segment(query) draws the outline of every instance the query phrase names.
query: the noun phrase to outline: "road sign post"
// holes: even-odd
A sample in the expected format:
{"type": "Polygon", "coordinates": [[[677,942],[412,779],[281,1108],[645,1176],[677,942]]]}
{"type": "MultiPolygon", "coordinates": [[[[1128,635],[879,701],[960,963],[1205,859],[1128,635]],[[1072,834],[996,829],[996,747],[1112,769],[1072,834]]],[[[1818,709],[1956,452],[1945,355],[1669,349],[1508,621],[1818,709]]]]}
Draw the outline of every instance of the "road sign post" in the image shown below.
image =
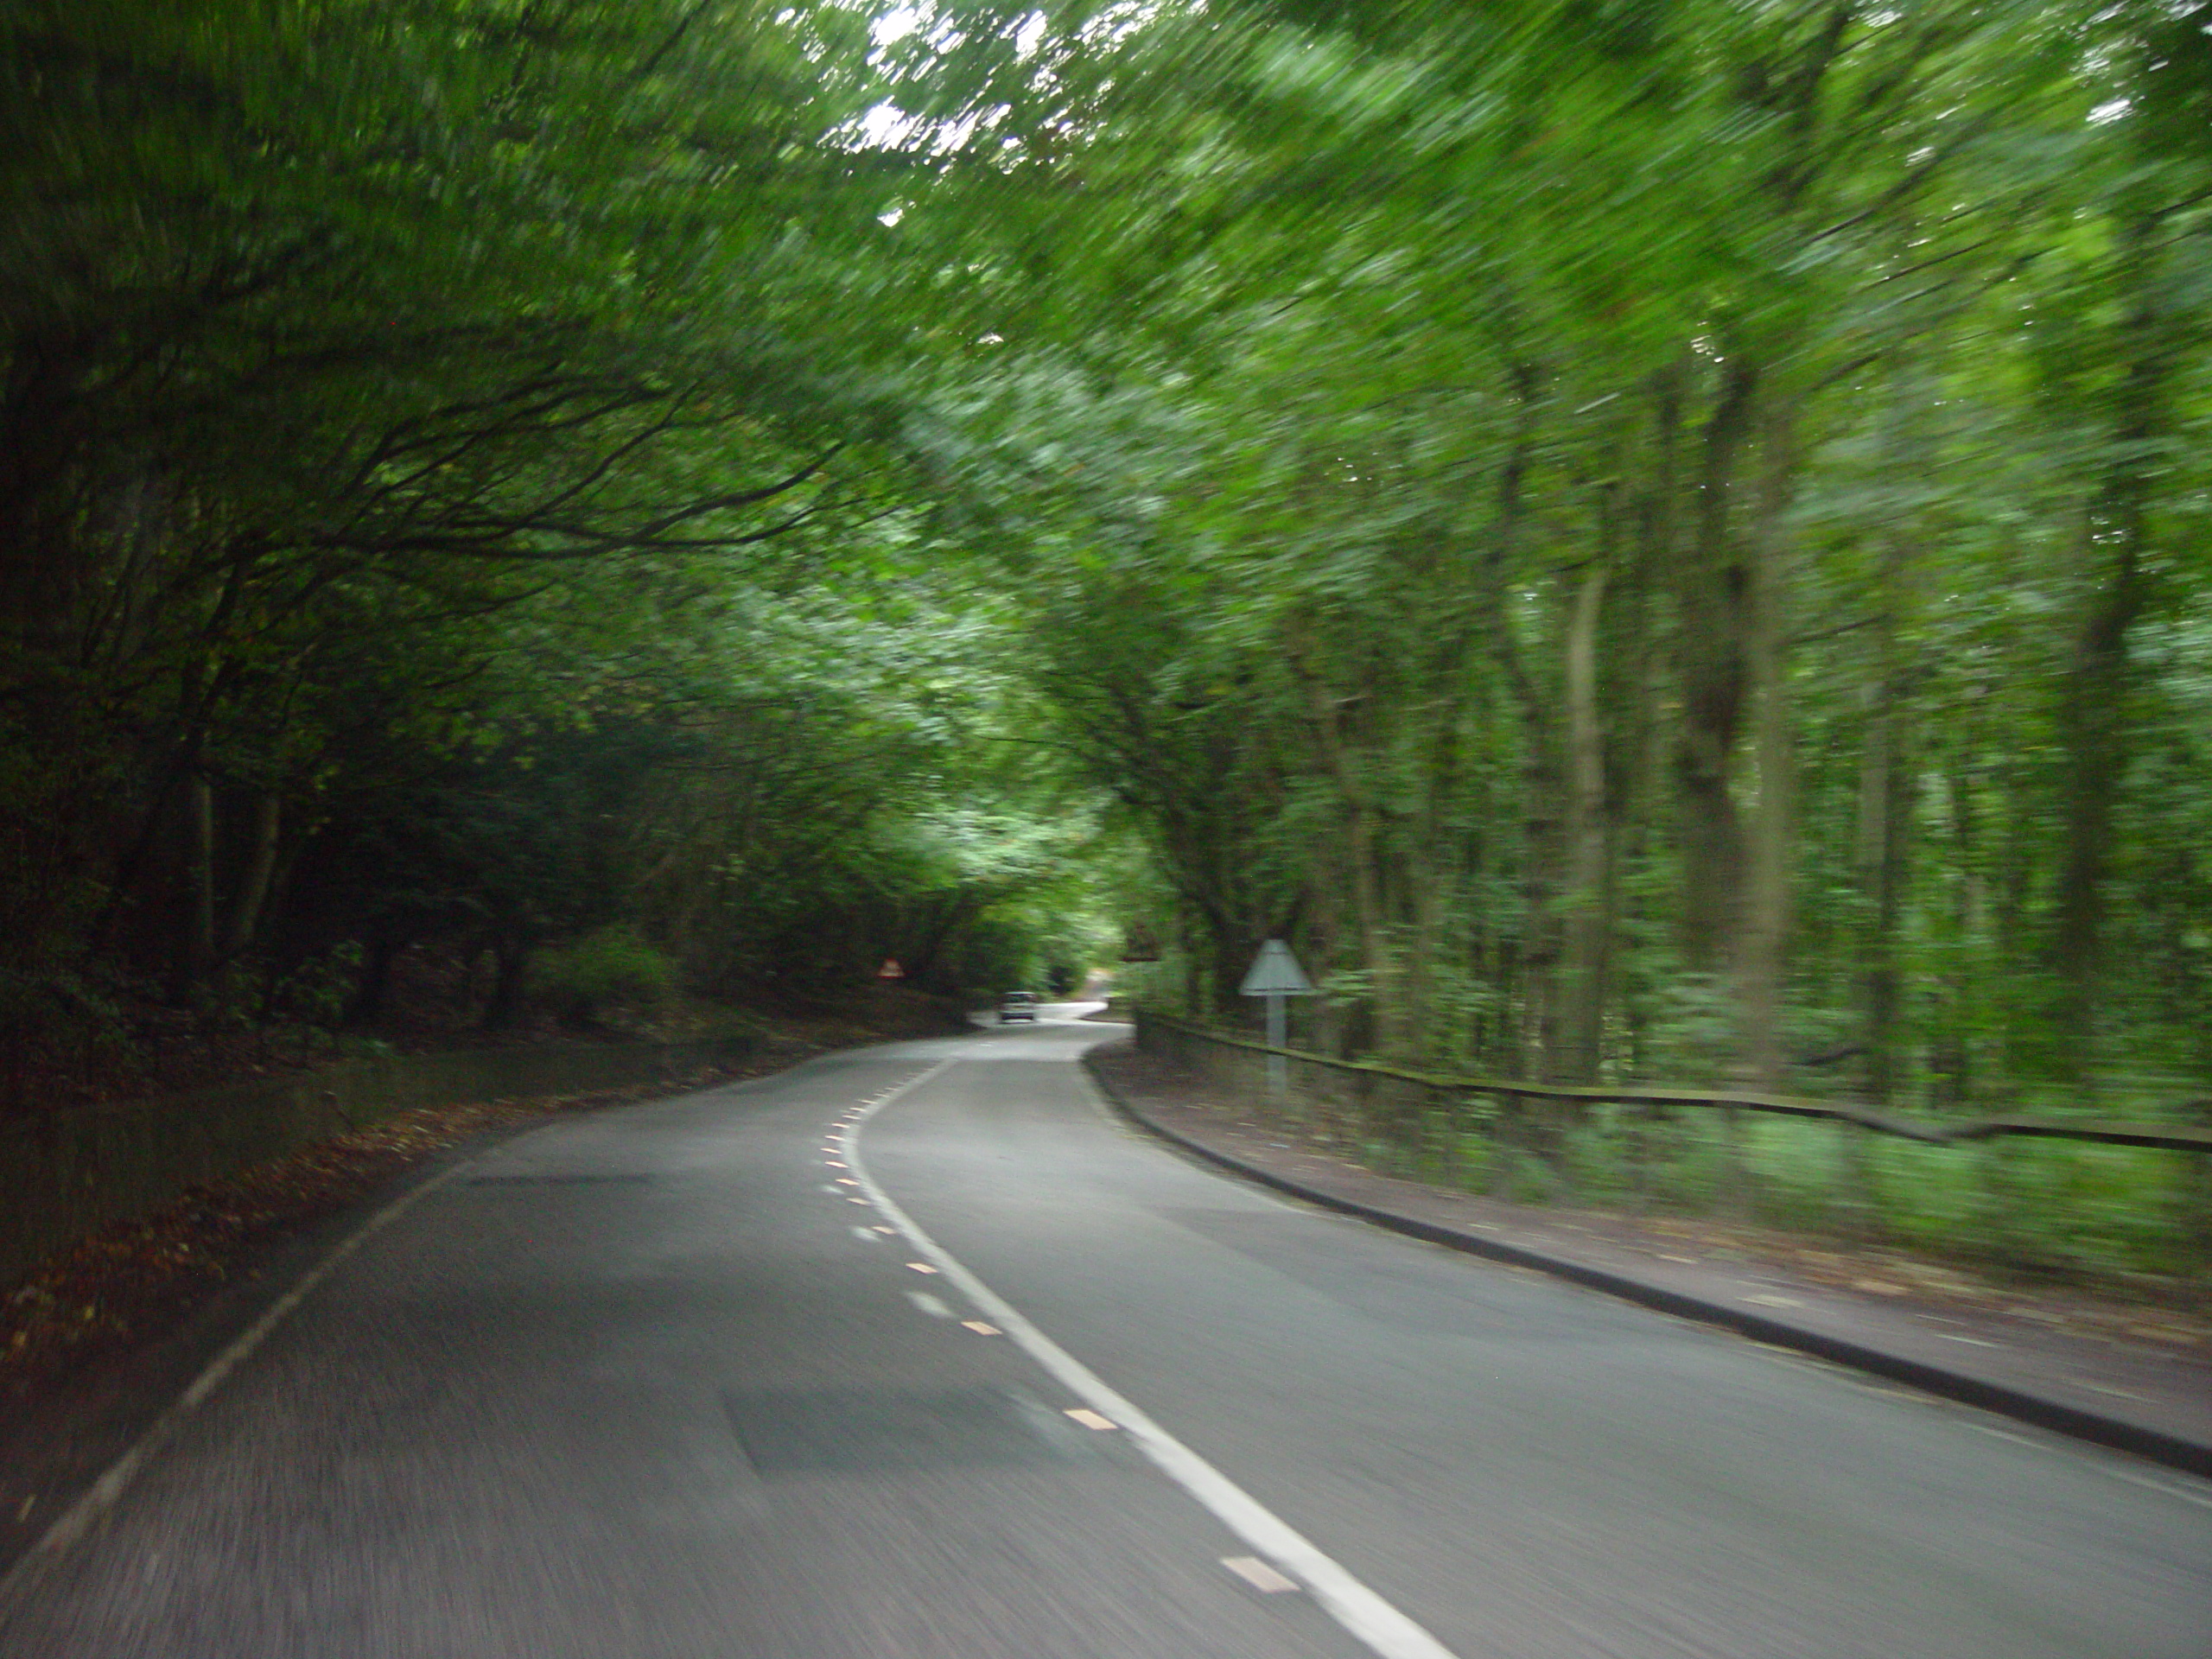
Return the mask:
{"type": "MultiPolygon", "coordinates": [[[[1315,995],[1315,988],[1287,945],[1276,938],[1265,942],[1240,986],[1240,994],[1265,999],[1267,1040],[1271,1049],[1287,1047],[1287,996],[1315,995]]],[[[1266,1058],[1269,1096],[1278,1102],[1287,1093],[1287,1065],[1283,1055],[1271,1052],[1266,1058]]]]}

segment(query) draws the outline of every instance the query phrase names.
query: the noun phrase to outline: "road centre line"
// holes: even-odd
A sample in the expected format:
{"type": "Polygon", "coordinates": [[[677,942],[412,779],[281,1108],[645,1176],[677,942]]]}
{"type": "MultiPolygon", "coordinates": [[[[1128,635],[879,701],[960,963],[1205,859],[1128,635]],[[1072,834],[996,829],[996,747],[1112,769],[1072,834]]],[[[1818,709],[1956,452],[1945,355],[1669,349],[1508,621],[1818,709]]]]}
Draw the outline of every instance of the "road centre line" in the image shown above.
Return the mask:
{"type": "Polygon", "coordinates": [[[1331,1617],[1382,1659],[1453,1659],[1451,1650],[1183,1443],[1052,1339],[925,1232],[875,1181],[860,1154],[858,1129],[881,1110],[967,1058],[956,1055],[932,1065],[871,1104],[853,1133],[849,1154],[861,1188],[915,1248],[1040,1366],[1098,1414],[1119,1425],[1152,1462],[1277,1570],[1304,1586],[1331,1617]]]}
{"type": "Polygon", "coordinates": [[[1295,1591],[1297,1585],[1255,1556],[1221,1557],[1221,1564],[1264,1593],[1277,1593],[1295,1591]]]}
{"type": "MultiPolygon", "coordinates": [[[[213,1358],[126,1451],[115,1459],[0,1576],[0,1602],[6,1599],[36,1571],[78,1541],[130,1486],[147,1461],[176,1431],[324,1281],[372,1237],[424,1198],[476,1166],[493,1148],[486,1147],[404,1191],[345,1236],[213,1358]]],[[[877,1106],[956,1063],[957,1057],[939,1063],[874,1101],[849,1109],[847,1119],[861,1121],[877,1106]]],[[[837,1185],[824,1184],[820,1191],[841,1196],[837,1185]]],[[[848,1195],[848,1202],[867,1205],[868,1198],[848,1195]]]]}

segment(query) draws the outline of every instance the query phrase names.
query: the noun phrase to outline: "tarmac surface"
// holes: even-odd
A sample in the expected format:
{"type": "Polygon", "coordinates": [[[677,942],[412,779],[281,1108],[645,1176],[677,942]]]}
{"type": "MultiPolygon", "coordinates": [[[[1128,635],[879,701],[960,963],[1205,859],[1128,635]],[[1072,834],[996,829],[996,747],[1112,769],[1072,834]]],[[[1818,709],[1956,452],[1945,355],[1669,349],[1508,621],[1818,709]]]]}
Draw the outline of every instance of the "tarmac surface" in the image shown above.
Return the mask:
{"type": "Polygon", "coordinates": [[[538,1659],[1108,1659],[1732,1656],[2205,1659],[2212,1630],[2212,1486],[1535,1274],[1394,1236],[1205,1169],[1111,1115],[1075,1060],[1117,1029],[1052,1018],[1037,1027],[850,1051],[767,1079],[548,1124],[422,1185],[315,1277],[0,1588],[0,1654],[23,1659],[494,1656],[538,1659]]]}
{"type": "MultiPolygon", "coordinates": [[[[2201,1350],[2116,1339],[2107,1329],[2113,1309],[2093,1325],[2063,1298],[1917,1294],[1879,1277],[1891,1268],[1860,1266],[1880,1287],[1873,1293],[1775,1257],[1688,1243],[1681,1235],[1710,1230],[1611,1212],[1522,1204],[1380,1173],[1215,1104],[1218,1091],[1119,1043],[1086,1053],[1085,1065],[1117,1107],[1147,1129],[1209,1161],[1290,1194],[1433,1243],[1518,1264],[1988,1409],[2025,1423],[2119,1448],[2189,1474],[2212,1476],[2212,1361],[2201,1350]]],[[[1850,1253],[1820,1252],[1828,1268],[1848,1268],[1850,1253]]]]}

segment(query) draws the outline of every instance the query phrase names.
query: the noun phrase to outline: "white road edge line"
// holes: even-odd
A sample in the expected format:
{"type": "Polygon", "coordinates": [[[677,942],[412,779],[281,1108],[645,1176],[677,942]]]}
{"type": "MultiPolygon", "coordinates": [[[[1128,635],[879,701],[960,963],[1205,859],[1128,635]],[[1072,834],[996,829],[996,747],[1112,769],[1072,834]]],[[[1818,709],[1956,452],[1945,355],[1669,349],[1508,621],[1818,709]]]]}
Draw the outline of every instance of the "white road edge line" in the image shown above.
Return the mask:
{"type": "Polygon", "coordinates": [[[112,1463],[0,1579],[0,1601],[4,1601],[34,1568],[73,1545],[119,1499],[152,1455],[308,1295],[373,1236],[426,1197],[474,1166],[479,1158],[472,1157],[417,1185],[370,1217],[281,1295],[202,1370],[128,1451],[112,1463]]]}
{"type": "Polygon", "coordinates": [[[978,1308],[1043,1368],[1090,1408],[1116,1422],[1145,1455],[1268,1563],[1304,1587],[1343,1628],[1382,1659],[1456,1659],[1433,1636],[1365,1585],[1072,1357],[928,1236],[875,1181],[858,1152],[859,1128],[875,1114],[967,1058],[955,1055],[931,1067],[872,1104],[853,1132],[849,1155],[858,1183],[883,1215],[978,1308]]]}
{"type": "Polygon", "coordinates": [[[2105,1471],[2119,1479],[2202,1508],[2212,1508],[2212,1497],[2172,1485],[2164,1481],[2146,1478],[2126,1470],[2108,1469],[2105,1471]]]}

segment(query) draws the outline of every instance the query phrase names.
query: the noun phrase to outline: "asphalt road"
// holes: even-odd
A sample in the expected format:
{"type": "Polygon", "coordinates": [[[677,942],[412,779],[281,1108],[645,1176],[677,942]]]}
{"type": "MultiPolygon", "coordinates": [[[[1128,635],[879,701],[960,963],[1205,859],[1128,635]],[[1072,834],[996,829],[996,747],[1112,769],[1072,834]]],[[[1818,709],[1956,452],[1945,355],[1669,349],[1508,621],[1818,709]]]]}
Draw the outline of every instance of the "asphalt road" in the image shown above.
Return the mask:
{"type": "Polygon", "coordinates": [[[782,1077],[548,1125],[437,1185],[336,1266],[154,1452],[81,1538],[35,1559],[0,1600],[0,1654],[32,1659],[2204,1659],[2212,1655],[2212,1488],[1542,1279],[1312,1212],[1189,1164],[1110,1118],[1072,1060],[1113,1028],[1054,1022],[827,1057],[782,1077]]]}

